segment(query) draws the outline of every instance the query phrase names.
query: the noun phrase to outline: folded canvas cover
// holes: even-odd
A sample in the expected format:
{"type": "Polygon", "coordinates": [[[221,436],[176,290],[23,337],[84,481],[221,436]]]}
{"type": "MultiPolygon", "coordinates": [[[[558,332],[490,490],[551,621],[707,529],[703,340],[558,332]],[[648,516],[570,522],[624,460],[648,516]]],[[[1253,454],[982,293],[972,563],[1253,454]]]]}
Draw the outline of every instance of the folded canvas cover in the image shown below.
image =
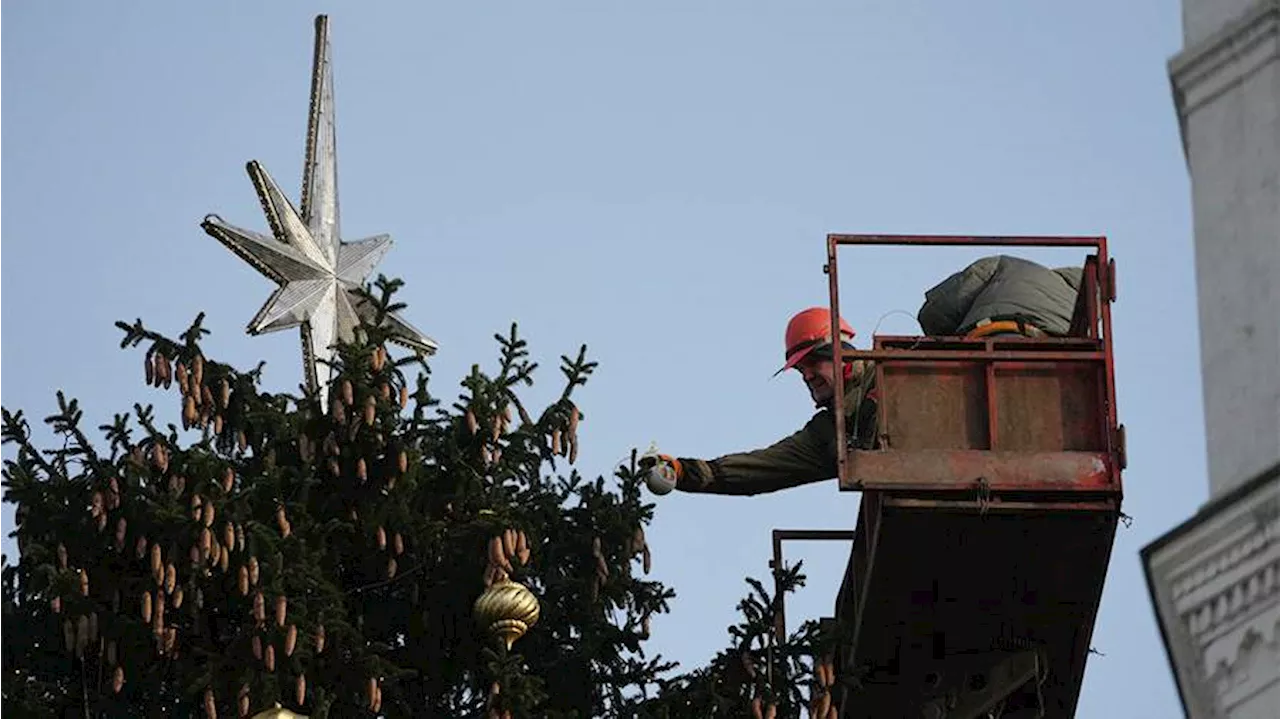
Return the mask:
{"type": "Polygon", "coordinates": [[[927,291],[917,317],[925,335],[963,336],[982,320],[1023,320],[1052,335],[1068,335],[1082,276],[1082,267],[1050,269],[1022,258],[1000,255],[981,258],[927,291]]]}

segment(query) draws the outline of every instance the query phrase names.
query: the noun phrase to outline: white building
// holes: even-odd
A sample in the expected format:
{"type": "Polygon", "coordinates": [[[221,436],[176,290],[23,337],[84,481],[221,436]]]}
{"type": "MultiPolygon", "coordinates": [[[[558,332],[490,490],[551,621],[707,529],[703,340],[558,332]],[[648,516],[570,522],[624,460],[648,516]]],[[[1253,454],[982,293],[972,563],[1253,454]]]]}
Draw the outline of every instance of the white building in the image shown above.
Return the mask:
{"type": "Polygon", "coordinates": [[[1193,517],[1144,548],[1142,555],[1162,634],[1186,712],[1192,718],[1280,719],[1280,0],[1183,0],[1184,48],[1168,65],[1191,180],[1210,499],[1193,517]]]}

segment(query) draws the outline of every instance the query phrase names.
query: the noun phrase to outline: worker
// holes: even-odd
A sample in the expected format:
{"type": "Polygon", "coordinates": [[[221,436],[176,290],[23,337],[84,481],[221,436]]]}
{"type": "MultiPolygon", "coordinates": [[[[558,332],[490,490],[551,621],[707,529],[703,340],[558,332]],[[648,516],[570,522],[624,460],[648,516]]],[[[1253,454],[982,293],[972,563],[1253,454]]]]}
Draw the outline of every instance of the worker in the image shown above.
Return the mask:
{"type": "MultiPolygon", "coordinates": [[[[685,492],[736,495],[755,495],[833,478],[837,476],[837,453],[834,409],[835,373],[840,366],[845,384],[846,429],[859,448],[870,448],[875,435],[873,373],[871,363],[862,361],[838,363],[831,337],[831,314],[828,308],[816,307],[801,311],[790,319],[785,332],[785,364],[774,376],[792,368],[802,377],[818,410],[802,429],[766,448],[723,456],[709,460],[648,453],[639,464],[649,488],[662,495],[674,488],[685,492]]],[[[842,317],[839,322],[841,348],[853,349],[854,330],[842,317]]]]}

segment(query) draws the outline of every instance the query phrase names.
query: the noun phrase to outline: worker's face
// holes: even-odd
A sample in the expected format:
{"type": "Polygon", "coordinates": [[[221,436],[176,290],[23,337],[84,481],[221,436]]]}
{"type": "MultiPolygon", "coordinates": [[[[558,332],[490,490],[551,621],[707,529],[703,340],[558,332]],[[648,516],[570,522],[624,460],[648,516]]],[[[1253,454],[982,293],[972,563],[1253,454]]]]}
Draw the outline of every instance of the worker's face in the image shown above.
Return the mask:
{"type": "Polygon", "coordinates": [[[809,390],[812,398],[816,405],[821,405],[831,400],[834,394],[835,384],[835,365],[833,360],[809,355],[796,366],[809,390]]]}

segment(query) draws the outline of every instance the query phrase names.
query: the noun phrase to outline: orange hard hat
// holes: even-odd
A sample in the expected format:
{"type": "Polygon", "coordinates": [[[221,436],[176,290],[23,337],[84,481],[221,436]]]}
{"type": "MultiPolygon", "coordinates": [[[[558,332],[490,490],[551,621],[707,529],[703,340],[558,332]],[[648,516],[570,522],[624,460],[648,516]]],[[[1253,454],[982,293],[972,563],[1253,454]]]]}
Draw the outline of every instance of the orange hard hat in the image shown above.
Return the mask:
{"type": "MultiPolygon", "coordinates": [[[[785,336],[785,351],[786,363],[775,375],[795,366],[816,349],[827,347],[831,344],[831,314],[829,309],[824,307],[813,307],[801,311],[792,317],[787,326],[785,336]]],[[[852,350],[852,345],[847,342],[855,336],[855,330],[841,317],[839,322],[842,346],[852,350]]]]}

